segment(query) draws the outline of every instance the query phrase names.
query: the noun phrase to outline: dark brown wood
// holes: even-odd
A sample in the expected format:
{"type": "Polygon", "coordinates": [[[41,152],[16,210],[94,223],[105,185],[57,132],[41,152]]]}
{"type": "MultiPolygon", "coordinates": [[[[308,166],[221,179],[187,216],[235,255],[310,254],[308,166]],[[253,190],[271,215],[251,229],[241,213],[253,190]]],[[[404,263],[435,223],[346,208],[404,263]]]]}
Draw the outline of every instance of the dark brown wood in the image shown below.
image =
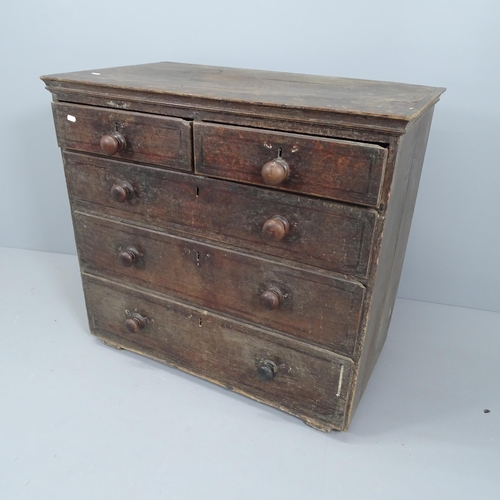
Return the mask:
{"type": "Polygon", "coordinates": [[[143,317],[140,313],[132,313],[130,318],[126,319],[125,324],[125,329],[130,333],[137,333],[141,330],[145,328],[148,322],[147,318],[143,317]]]}
{"type": "Polygon", "coordinates": [[[262,166],[261,174],[263,182],[267,185],[273,186],[277,186],[281,184],[288,178],[290,170],[288,165],[282,158],[278,158],[265,163],[263,167],[262,166]]]}
{"type": "Polygon", "coordinates": [[[387,150],[377,145],[305,136],[297,134],[285,134],[276,132],[195,122],[193,126],[195,158],[195,172],[205,175],[264,186],[269,185],[279,189],[371,206],[377,206],[379,201],[379,192],[387,154],[387,150]]]}
{"type": "Polygon", "coordinates": [[[283,293],[280,288],[274,286],[270,286],[265,289],[259,296],[260,302],[263,307],[269,310],[273,310],[278,309],[283,300],[283,293]]]}
{"type": "Polygon", "coordinates": [[[366,128],[377,126],[379,119],[412,121],[437,101],[444,88],[389,82],[265,71],[164,62],[150,64],[91,70],[45,76],[41,77],[52,92],[75,91],[89,95],[108,94],[108,99],[123,98],[129,95],[140,95],[144,102],[156,98],[162,102],[170,102],[202,109],[217,104],[219,113],[233,110],[237,113],[243,113],[242,104],[252,105],[254,115],[259,113],[259,108],[271,108],[277,114],[284,108],[297,108],[305,111],[321,111],[326,115],[344,114],[343,122],[349,126],[350,118],[360,117],[366,128]]]}
{"type": "Polygon", "coordinates": [[[126,181],[121,181],[117,180],[111,187],[111,195],[114,201],[119,203],[123,203],[133,198],[135,193],[132,185],[126,181]]]}
{"type": "Polygon", "coordinates": [[[135,247],[128,247],[124,250],[119,252],[117,257],[121,265],[125,267],[130,267],[138,262],[141,254],[135,247]]]}
{"type": "Polygon", "coordinates": [[[58,82],[54,85],[50,82],[48,88],[53,94],[53,98],[60,102],[68,102],[121,110],[125,109],[138,112],[231,125],[305,134],[379,144],[387,144],[404,133],[408,123],[406,119],[390,117],[378,117],[367,120],[366,116],[351,114],[347,115],[340,112],[327,112],[310,108],[293,108],[260,106],[254,102],[226,103],[207,101],[202,107],[197,99],[184,96],[163,96],[156,94],[143,95],[137,100],[137,92],[131,89],[102,89],[98,87],[72,88],[61,87],[58,82]]]}
{"type": "Polygon", "coordinates": [[[288,233],[290,228],[290,225],[286,218],[279,215],[277,215],[266,221],[263,226],[262,230],[264,235],[270,239],[278,241],[283,239],[288,233]]]}
{"type": "Polygon", "coordinates": [[[395,299],[434,106],[444,89],[440,88],[380,82],[167,63],[98,70],[42,77],[53,96],[56,131],[64,162],[91,331],[109,345],[136,351],[298,416],[311,426],[325,431],[347,429],[385,341],[395,299]]]}
{"type": "MultiPolygon", "coordinates": [[[[53,111],[59,147],[97,154],[102,154],[102,138],[108,136],[117,138],[116,133],[123,138],[122,150],[119,143],[115,153],[105,152],[118,158],[170,167],[176,169],[190,171],[192,166],[191,126],[189,122],[180,119],[83,106],[73,104],[53,103],[53,111]]],[[[114,150],[110,140],[109,151],[114,150]]]]}
{"type": "Polygon", "coordinates": [[[176,298],[256,324],[271,328],[289,335],[332,348],[341,354],[350,355],[354,352],[361,316],[364,288],[361,284],[337,279],[328,275],[295,269],[236,251],[188,239],[143,229],[75,211],[74,222],[81,267],[87,273],[100,275],[125,283],[176,298]],[[123,267],[115,256],[132,246],[142,255],[131,267],[123,267]]]}
{"type": "Polygon", "coordinates": [[[341,358],[325,350],[294,341],[280,335],[264,331],[192,306],[187,306],[101,279],[83,274],[84,288],[88,303],[89,321],[93,333],[112,345],[141,353],[163,362],[199,376],[303,418],[311,425],[324,430],[343,429],[345,402],[348,395],[352,362],[345,358],[341,358]],[[137,332],[130,332],[125,328],[126,312],[137,312],[150,320],[145,329],[137,332]],[[259,373],[259,367],[268,360],[275,364],[277,369],[273,380],[263,381],[259,373]]]}
{"type": "Polygon", "coordinates": [[[264,381],[268,381],[273,380],[278,370],[277,365],[273,362],[269,360],[263,360],[260,364],[257,370],[260,378],[264,381]]]}
{"type": "Polygon", "coordinates": [[[111,216],[132,221],[150,228],[173,230],[235,246],[293,262],[299,262],[358,277],[366,276],[370,263],[369,259],[372,241],[378,216],[374,211],[321,200],[231,183],[153,168],[149,168],[72,153],[65,153],[64,157],[68,187],[71,197],[82,210],[102,211],[111,216]],[[270,240],[262,231],[263,222],[279,213],[290,223],[290,232],[281,240],[270,240]],[[126,179],[133,187],[135,194],[133,199],[125,203],[115,203],[108,194],[111,187],[120,179],[126,179]]]}
{"type": "Polygon", "coordinates": [[[115,132],[113,133],[104,135],[100,141],[100,148],[103,153],[111,156],[126,149],[126,141],[122,134],[115,132]]]}
{"type": "Polygon", "coordinates": [[[373,286],[369,292],[371,296],[368,302],[370,309],[367,315],[368,321],[359,335],[364,335],[362,357],[356,371],[355,388],[351,404],[350,419],[359,403],[386,339],[395,301],[402,269],[420,177],[433,114],[433,107],[413,123],[411,128],[398,145],[394,182],[392,188],[392,202],[387,212],[387,222],[378,256],[379,262],[373,286]]]}

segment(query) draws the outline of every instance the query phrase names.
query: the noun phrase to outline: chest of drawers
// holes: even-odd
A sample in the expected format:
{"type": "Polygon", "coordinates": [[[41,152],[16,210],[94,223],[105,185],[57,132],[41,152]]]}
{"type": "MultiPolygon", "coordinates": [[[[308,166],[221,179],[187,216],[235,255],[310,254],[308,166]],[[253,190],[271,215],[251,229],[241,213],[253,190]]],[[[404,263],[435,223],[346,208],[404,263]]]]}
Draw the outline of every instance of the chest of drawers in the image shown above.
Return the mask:
{"type": "Polygon", "coordinates": [[[91,333],[113,347],[131,350],[206,379],[297,416],[320,431],[347,430],[385,340],[396,295],[434,106],[444,89],[412,85],[167,63],[68,73],[42,77],[53,97],[53,115],[65,170],[91,333]]]}

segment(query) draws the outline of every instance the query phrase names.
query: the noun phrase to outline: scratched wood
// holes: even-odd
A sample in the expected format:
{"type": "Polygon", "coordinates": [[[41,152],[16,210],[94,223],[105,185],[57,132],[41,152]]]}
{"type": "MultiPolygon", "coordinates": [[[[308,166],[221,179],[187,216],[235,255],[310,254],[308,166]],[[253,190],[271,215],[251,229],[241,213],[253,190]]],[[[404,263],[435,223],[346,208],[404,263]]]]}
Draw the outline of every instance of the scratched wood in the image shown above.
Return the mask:
{"type": "Polygon", "coordinates": [[[403,136],[399,146],[392,204],[388,208],[385,232],[379,255],[379,263],[373,287],[370,292],[371,297],[368,303],[370,308],[369,320],[360,335],[364,335],[362,357],[357,370],[355,390],[349,416],[350,420],[365,390],[387,336],[397,292],[417,194],[433,113],[433,109],[429,109],[422,117],[415,121],[408,133],[403,136]]]}
{"type": "Polygon", "coordinates": [[[71,198],[91,203],[78,204],[84,209],[97,211],[155,228],[179,231],[223,243],[229,243],[245,250],[251,250],[275,257],[309,264],[320,268],[361,277],[366,276],[369,267],[371,244],[378,216],[375,211],[284,193],[175,172],[134,165],[71,153],[64,153],[67,183],[71,198]],[[286,237],[279,241],[269,240],[262,231],[263,224],[277,214],[289,219],[291,228],[286,237]],[[116,203],[110,195],[111,187],[119,180],[128,181],[134,189],[134,198],[124,203],[116,203]]]}
{"type": "Polygon", "coordinates": [[[348,429],[386,339],[404,258],[433,111],[444,88],[394,83],[168,63],[152,64],[42,76],[53,97],[56,130],[63,157],[91,331],[109,345],[134,351],[221,385],[302,418],[307,424],[324,431],[348,429]]]}
{"type": "Polygon", "coordinates": [[[356,342],[360,321],[364,287],[359,283],[345,281],[321,274],[295,269],[235,251],[211,245],[203,244],[199,241],[167,235],[77,212],[74,216],[76,238],[80,253],[80,263],[85,272],[97,274],[172,296],[260,325],[272,328],[287,334],[334,349],[338,353],[352,356],[356,342]],[[262,306],[259,296],[270,287],[277,287],[283,292],[283,298],[277,309],[269,310],[262,306]],[[116,256],[132,246],[139,251],[140,257],[129,267],[124,267],[116,256]]]}
{"type": "Polygon", "coordinates": [[[261,173],[263,165],[279,157],[289,166],[289,175],[282,183],[272,188],[371,206],[378,206],[380,188],[387,152],[385,148],[375,145],[328,139],[314,138],[297,134],[285,134],[277,132],[199,123],[195,122],[193,129],[194,137],[195,171],[202,174],[267,187],[261,173]]]}
{"type": "Polygon", "coordinates": [[[350,373],[352,362],[338,357],[327,351],[295,342],[286,338],[197,308],[184,305],[90,276],[83,275],[84,287],[92,332],[114,346],[136,351],[168,364],[202,377],[303,418],[310,424],[322,430],[343,429],[346,399],[348,395],[350,373]],[[146,326],[137,333],[130,333],[124,326],[126,320],[133,312],[142,314],[147,320],[146,326]],[[263,381],[258,374],[259,365],[267,360],[273,362],[277,368],[275,377],[271,380],[263,381]]]}
{"type": "Polygon", "coordinates": [[[115,158],[159,165],[181,170],[192,170],[191,124],[186,120],[112,110],[98,109],[72,104],[53,103],[53,111],[59,147],[66,149],[71,149],[96,154],[103,154],[100,148],[100,141],[103,136],[116,131],[123,135],[127,145],[124,150],[115,154],[115,158]]]}
{"type": "Polygon", "coordinates": [[[77,90],[81,93],[104,93],[119,96],[139,94],[146,100],[156,96],[163,100],[187,105],[189,101],[198,108],[216,103],[221,109],[233,107],[239,111],[238,105],[250,104],[254,110],[261,107],[273,108],[277,114],[281,108],[293,108],[314,111],[320,110],[328,114],[340,113],[352,117],[360,116],[366,122],[369,116],[372,120],[368,127],[378,124],[377,119],[402,120],[407,122],[416,118],[436,102],[444,89],[435,87],[388,82],[286,73],[164,62],[150,64],[82,71],[41,77],[52,92],[68,89],[77,90]]]}

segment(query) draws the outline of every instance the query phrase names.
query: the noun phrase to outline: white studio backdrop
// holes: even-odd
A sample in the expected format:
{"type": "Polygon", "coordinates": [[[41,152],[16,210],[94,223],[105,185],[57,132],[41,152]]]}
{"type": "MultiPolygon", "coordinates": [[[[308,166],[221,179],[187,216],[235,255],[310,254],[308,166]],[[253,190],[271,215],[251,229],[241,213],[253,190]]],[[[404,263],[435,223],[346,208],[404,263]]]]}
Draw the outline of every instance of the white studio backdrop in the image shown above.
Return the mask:
{"type": "Polygon", "coordinates": [[[53,126],[50,105],[51,97],[38,77],[43,74],[161,61],[172,61],[403,82],[448,88],[436,107],[400,289],[399,297],[491,310],[500,311],[498,250],[500,246],[500,226],[497,221],[500,211],[500,168],[498,156],[500,101],[497,97],[500,86],[500,1],[427,0],[413,1],[395,0],[307,1],[224,0],[177,2],[158,0],[82,1],[48,0],[40,2],[20,0],[14,3],[4,3],[0,20],[1,149],[0,246],[75,254],[75,248],[62,166],[53,126]]]}

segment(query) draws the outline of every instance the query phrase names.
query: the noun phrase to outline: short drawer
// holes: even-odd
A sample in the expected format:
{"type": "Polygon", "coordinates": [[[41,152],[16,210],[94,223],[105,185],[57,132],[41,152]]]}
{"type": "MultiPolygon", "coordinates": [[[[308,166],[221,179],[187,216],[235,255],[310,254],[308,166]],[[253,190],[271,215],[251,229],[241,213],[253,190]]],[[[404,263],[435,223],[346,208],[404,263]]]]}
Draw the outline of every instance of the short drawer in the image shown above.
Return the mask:
{"type": "Polygon", "coordinates": [[[53,103],[53,111],[56,128],[58,143],[61,148],[71,149],[91,153],[112,156],[117,158],[160,165],[176,169],[192,171],[191,123],[181,119],[71,104],[53,103]]]}
{"type": "Polygon", "coordinates": [[[134,165],[66,152],[64,158],[67,183],[72,203],[87,209],[101,212],[149,227],[178,231],[282,259],[299,262],[359,277],[365,276],[368,270],[371,246],[378,215],[374,210],[351,206],[208,178],[148,167],[134,165]],[[127,195],[117,201],[112,197],[116,192],[127,195]],[[284,218],[289,232],[282,231],[284,218]]]}
{"type": "Polygon", "coordinates": [[[324,350],[227,319],[200,309],[187,306],[83,274],[83,279],[90,326],[93,333],[113,345],[143,354],[211,381],[302,418],[322,430],[343,429],[352,369],[352,362],[336,356],[324,350]]]}
{"type": "Polygon", "coordinates": [[[222,125],[194,122],[193,127],[194,137],[195,171],[200,174],[300,193],[375,207],[379,202],[379,195],[387,154],[387,149],[376,145],[340,140],[222,125]]]}
{"type": "Polygon", "coordinates": [[[364,289],[363,285],[321,274],[292,268],[239,252],[187,239],[138,228],[99,217],[76,212],[73,217],[82,271],[97,274],[188,301],[204,308],[208,308],[330,348],[341,354],[349,356],[353,354],[360,322],[364,289]]]}

